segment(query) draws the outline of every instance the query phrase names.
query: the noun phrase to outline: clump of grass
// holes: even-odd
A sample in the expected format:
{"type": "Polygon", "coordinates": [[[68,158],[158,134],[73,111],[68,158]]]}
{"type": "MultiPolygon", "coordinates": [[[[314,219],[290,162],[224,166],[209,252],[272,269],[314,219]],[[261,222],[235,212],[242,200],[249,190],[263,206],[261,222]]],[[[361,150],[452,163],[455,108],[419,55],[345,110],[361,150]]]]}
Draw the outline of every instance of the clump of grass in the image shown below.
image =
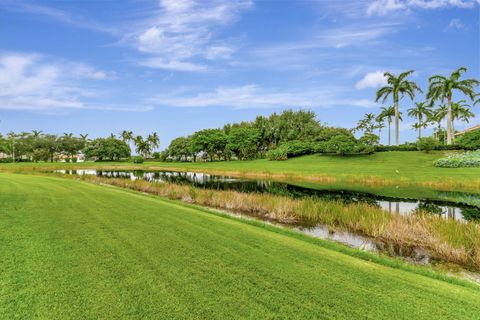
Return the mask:
{"type": "Polygon", "coordinates": [[[286,197],[267,194],[253,193],[243,193],[235,191],[218,191],[196,188],[191,186],[167,183],[153,183],[142,180],[136,180],[105,178],[84,175],[76,178],[97,183],[108,184],[165,197],[172,199],[245,214],[272,221],[288,224],[299,224],[309,226],[320,224],[326,225],[333,229],[354,232],[380,240],[386,244],[407,248],[415,247],[427,250],[437,259],[470,267],[476,269],[480,269],[480,225],[473,222],[465,223],[451,219],[447,220],[440,217],[420,212],[410,216],[403,216],[389,213],[377,207],[362,203],[346,204],[336,201],[318,199],[314,198],[294,199],[286,197]]]}

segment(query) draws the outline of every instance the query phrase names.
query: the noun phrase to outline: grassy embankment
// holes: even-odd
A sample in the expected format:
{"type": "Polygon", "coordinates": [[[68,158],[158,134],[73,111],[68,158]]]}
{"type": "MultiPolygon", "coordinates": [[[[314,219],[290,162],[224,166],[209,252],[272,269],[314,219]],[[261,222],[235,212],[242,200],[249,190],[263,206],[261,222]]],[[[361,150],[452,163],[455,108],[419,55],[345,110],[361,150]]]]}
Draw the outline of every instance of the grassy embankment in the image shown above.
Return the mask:
{"type": "Polygon", "coordinates": [[[184,185],[159,183],[153,183],[142,180],[117,179],[97,177],[86,175],[78,178],[99,184],[108,184],[170,198],[176,200],[246,214],[268,220],[289,224],[293,223],[309,226],[320,224],[326,225],[333,230],[345,230],[371,237],[394,247],[403,249],[420,248],[429,251],[432,257],[441,260],[480,270],[480,225],[475,222],[464,223],[453,219],[446,219],[426,213],[419,213],[409,216],[405,216],[388,213],[379,208],[364,203],[352,204],[345,204],[341,202],[311,198],[303,199],[295,199],[267,194],[244,193],[233,191],[220,191],[196,188],[184,185]]]}
{"type": "Polygon", "coordinates": [[[428,154],[421,152],[384,152],[366,156],[343,157],[339,156],[324,156],[316,155],[294,158],[287,161],[274,161],[262,160],[217,162],[181,163],[163,162],[149,162],[139,165],[134,165],[130,163],[80,163],[76,164],[56,163],[37,164],[25,163],[0,165],[0,170],[41,170],[59,168],[93,168],[126,169],[167,169],[197,171],[249,177],[262,177],[274,179],[332,183],[343,183],[363,185],[378,187],[389,186],[420,186],[445,190],[466,190],[474,192],[480,190],[480,168],[438,168],[433,166],[433,161],[443,156],[446,152],[433,152],[428,154]]]}
{"type": "Polygon", "coordinates": [[[463,284],[455,280],[444,281],[424,269],[405,265],[398,261],[379,257],[256,222],[246,222],[168,201],[115,188],[53,177],[0,174],[0,274],[0,318],[182,318],[305,318],[476,319],[480,313],[480,290],[472,285],[463,284]]]}

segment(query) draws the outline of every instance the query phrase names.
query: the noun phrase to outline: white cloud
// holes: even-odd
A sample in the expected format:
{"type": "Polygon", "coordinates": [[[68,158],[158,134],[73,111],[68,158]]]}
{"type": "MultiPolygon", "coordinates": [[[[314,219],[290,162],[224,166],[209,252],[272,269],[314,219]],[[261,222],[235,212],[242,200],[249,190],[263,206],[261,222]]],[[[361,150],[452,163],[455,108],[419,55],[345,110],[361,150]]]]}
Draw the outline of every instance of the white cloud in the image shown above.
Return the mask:
{"type": "Polygon", "coordinates": [[[445,29],[445,31],[453,29],[458,30],[466,30],[469,28],[459,19],[452,19],[449,23],[445,29]]]}
{"type": "Polygon", "coordinates": [[[457,7],[458,8],[473,8],[480,2],[477,0],[375,0],[367,6],[367,15],[384,15],[394,11],[414,9],[422,9],[426,10],[430,9],[449,8],[457,7]]]}
{"type": "Polygon", "coordinates": [[[335,89],[311,90],[286,91],[275,89],[267,89],[251,84],[248,85],[232,87],[219,87],[211,91],[207,91],[195,93],[190,93],[183,91],[171,94],[159,95],[150,99],[149,103],[158,105],[178,107],[212,107],[219,106],[237,108],[235,109],[256,108],[295,107],[329,107],[343,105],[369,108],[379,106],[371,100],[350,98],[352,99],[339,98],[342,94],[338,94],[335,89]]]}
{"type": "Polygon", "coordinates": [[[102,25],[80,16],[72,14],[68,12],[54,8],[42,5],[29,3],[24,1],[14,0],[4,0],[0,2],[0,8],[16,12],[22,12],[47,17],[65,24],[71,25],[75,27],[111,34],[117,34],[117,31],[113,28],[102,25]]]}
{"type": "Polygon", "coordinates": [[[96,96],[96,92],[81,85],[82,80],[87,80],[91,84],[92,80],[105,80],[111,78],[110,73],[80,63],[64,61],[60,64],[48,62],[46,57],[37,54],[3,53],[0,57],[0,109],[7,110],[19,110],[48,111],[62,109],[88,109],[130,111],[142,111],[146,108],[134,109],[117,105],[107,105],[86,101],[96,96]]]}
{"type": "Polygon", "coordinates": [[[250,8],[253,4],[252,0],[234,0],[230,1],[212,0],[207,1],[187,0],[161,0],[160,9],[150,18],[136,26],[134,31],[126,35],[123,40],[124,44],[132,45],[139,51],[150,55],[138,64],[156,68],[184,71],[199,71],[204,70],[206,66],[201,64],[198,60],[208,60],[229,59],[236,48],[225,40],[219,43],[215,36],[220,27],[230,24],[236,20],[241,12],[250,8]]]}
{"type": "Polygon", "coordinates": [[[384,71],[374,71],[376,72],[367,73],[362,79],[357,82],[355,86],[357,89],[374,88],[378,88],[383,86],[387,84],[387,81],[384,75],[384,71]]]}

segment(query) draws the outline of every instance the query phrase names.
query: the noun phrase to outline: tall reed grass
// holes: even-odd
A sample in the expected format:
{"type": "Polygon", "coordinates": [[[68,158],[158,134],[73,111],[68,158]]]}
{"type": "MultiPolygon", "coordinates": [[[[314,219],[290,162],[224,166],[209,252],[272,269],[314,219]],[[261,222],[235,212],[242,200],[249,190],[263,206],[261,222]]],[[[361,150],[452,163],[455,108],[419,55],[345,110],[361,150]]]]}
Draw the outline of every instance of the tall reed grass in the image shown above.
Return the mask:
{"type": "Polygon", "coordinates": [[[289,224],[298,224],[306,226],[312,226],[319,224],[328,225],[331,229],[353,232],[374,238],[381,241],[385,244],[408,248],[414,247],[427,250],[433,258],[469,267],[480,271],[480,225],[473,222],[466,223],[451,219],[446,219],[420,212],[409,216],[403,216],[389,213],[377,207],[364,203],[346,204],[336,201],[312,198],[296,199],[268,194],[252,193],[243,193],[235,191],[218,191],[196,188],[191,186],[167,183],[153,183],[142,180],[115,179],[85,175],[71,177],[100,184],[108,184],[195,204],[245,214],[266,220],[289,224]]]}

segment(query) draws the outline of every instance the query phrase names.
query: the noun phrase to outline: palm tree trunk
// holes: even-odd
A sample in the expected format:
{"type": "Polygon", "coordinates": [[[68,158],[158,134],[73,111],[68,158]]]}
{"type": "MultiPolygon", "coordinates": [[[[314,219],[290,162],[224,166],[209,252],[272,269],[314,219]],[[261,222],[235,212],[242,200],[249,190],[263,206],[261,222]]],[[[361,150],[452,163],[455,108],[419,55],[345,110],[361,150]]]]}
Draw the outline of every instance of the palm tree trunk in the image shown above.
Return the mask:
{"type": "Polygon", "coordinates": [[[450,145],[451,145],[453,140],[453,136],[452,115],[452,100],[450,95],[448,98],[448,105],[447,124],[447,144],[450,145]]]}
{"type": "Polygon", "coordinates": [[[392,123],[391,118],[389,118],[388,123],[388,144],[390,147],[391,143],[391,121],[392,123]]]}
{"type": "Polygon", "coordinates": [[[394,102],[395,114],[395,142],[398,147],[399,144],[399,116],[398,101],[396,101],[394,102]]]}

